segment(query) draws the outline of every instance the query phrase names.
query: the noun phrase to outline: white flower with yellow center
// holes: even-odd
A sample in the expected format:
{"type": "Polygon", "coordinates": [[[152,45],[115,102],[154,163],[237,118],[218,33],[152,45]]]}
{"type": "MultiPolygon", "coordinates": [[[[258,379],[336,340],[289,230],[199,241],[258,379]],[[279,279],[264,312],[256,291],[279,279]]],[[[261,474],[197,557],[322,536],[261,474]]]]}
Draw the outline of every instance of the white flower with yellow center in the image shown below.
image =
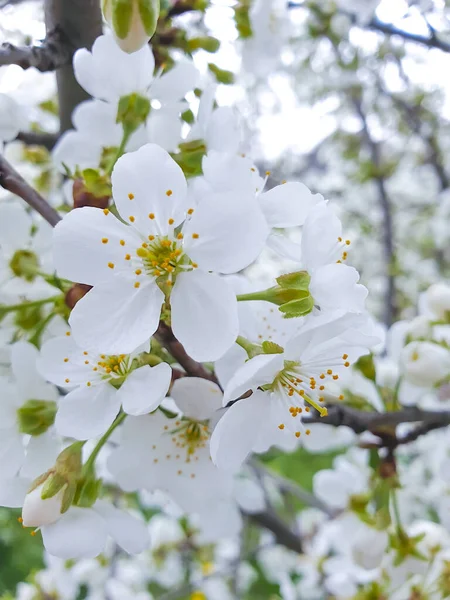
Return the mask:
{"type": "Polygon", "coordinates": [[[261,434],[268,420],[282,432],[293,434],[297,439],[304,433],[309,436],[310,430],[302,424],[302,417],[313,408],[322,416],[326,416],[327,410],[323,405],[328,385],[339,379],[339,375],[358,357],[366,352],[361,349],[364,339],[358,339],[355,329],[364,324],[365,317],[354,314],[340,314],[331,318],[315,317],[307,320],[301,331],[287,342],[285,349],[276,354],[260,354],[249,360],[239,369],[227,384],[224,394],[224,405],[235,401],[222,416],[215,428],[211,440],[211,455],[214,462],[219,468],[226,470],[236,470],[259,443],[261,434]],[[249,396],[236,401],[250,390],[254,392],[249,396]]]}
{"type": "Polygon", "coordinates": [[[108,469],[116,479],[121,488],[126,491],[132,491],[144,488],[151,491],[157,489],[167,492],[178,505],[188,514],[197,514],[208,513],[220,507],[221,503],[229,502],[233,493],[233,477],[218,470],[211,461],[209,449],[210,430],[208,421],[221,406],[222,396],[220,388],[212,382],[196,378],[183,378],[175,382],[171,394],[182,414],[178,417],[169,418],[159,411],[153,414],[140,417],[128,417],[123,426],[120,446],[112,452],[108,462],[108,469]]]}
{"type": "Polygon", "coordinates": [[[214,360],[223,355],[236,339],[238,332],[237,301],[232,288],[224,279],[213,273],[231,274],[245,268],[256,258],[263,247],[268,233],[267,226],[254,197],[246,192],[217,193],[201,201],[194,210],[187,203],[187,184],[182,171],[168,153],[156,145],[148,144],[135,152],[127,154],[118,160],[112,175],[113,196],[121,221],[107,209],[83,208],[72,211],[55,227],[54,250],[56,267],[59,274],[74,281],[94,286],[92,290],[78,302],[71,314],[70,321],[75,339],[82,347],[110,354],[129,353],[148,340],[157,328],[163,303],[166,309],[170,307],[173,332],[191,356],[197,360],[214,360]]]}
{"type": "Polygon", "coordinates": [[[148,413],[156,409],[165,397],[171,383],[171,369],[168,364],[162,363],[154,367],[137,365],[133,362],[136,355],[98,355],[79,348],[68,331],[68,335],[51,339],[43,345],[38,365],[41,372],[48,380],[61,387],[70,390],[60,401],[54,424],[59,434],[81,440],[93,438],[103,434],[113,422],[121,407],[128,414],[139,415],[148,413]]]}

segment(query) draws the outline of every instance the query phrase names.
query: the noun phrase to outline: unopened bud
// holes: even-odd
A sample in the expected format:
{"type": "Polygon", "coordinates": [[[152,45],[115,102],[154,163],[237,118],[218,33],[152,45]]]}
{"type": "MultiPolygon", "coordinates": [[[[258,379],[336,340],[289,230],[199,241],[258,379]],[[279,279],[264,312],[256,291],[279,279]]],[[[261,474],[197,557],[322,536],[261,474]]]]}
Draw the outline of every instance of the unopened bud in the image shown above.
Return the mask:
{"type": "Polygon", "coordinates": [[[155,32],[160,10],[160,4],[159,0],[103,0],[102,8],[105,19],[111,26],[118,44],[123,51],[130,53],[136,52],[148,42],[155,32]]]}
{"type": "Polygon", "coordinates": [[[53,425],[57,410],[56,402],[34,399],[30,399],[17,410],[17,417],[19,425],[19,428],[22,433],[34,436],[38,436],[44,433],[53,425]]]}
{"type": "Polygon", "coordinates": [[[24,279],[27,281],[32,281],[34,280],[39,269],[39,260],[35,253],[29,250],[17,250],[13,255],[10,261],[9,266],[15,275],[24,279]]]}
{"type": "Polygon", "coordinates": [[[65,296],[65,302],[67,306],[71,309],[73,309],[79,300],[85,296],[92,288],[92,286],[85,284],[81,284],[77,283],[71,287],[68,291],[65,296]]]}
{"type": "Polygon", "coordinates": [[[82,463],[81,455],[83,443],[76,442],[61,452],[58,457],[54,466],[34,481],[24,501],[22,512],[23,526],[28,527],[39,527],[56,522],[72,505],[77,488],[77,484],[81,475],[82,463]]]}

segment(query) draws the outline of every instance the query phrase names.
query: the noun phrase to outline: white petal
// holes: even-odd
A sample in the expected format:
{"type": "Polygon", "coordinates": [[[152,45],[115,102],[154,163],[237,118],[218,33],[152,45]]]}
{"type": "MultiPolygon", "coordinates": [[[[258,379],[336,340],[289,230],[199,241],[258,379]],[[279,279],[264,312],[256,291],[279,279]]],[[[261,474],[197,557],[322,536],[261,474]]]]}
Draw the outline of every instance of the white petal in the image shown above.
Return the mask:
{"type": "Polygon", "coordinates": [[[153,78],[154,62],[152,51],[147,44],[138,51],[131,54],[122,51],[111,35],[104,35],[97,38],[92,49],[92,53],[83,48],[75,53],[73,64],[76,78],[82,87],[93,97],[113,102],[126,95],[136,92],[145,94],[153,78]]]}
{"type": "Polygon", "coordinates": [[[72,437],[79,440],[85,440],[96,437],[104,433],[113,422],[120,408],[120,402],[116,390],[110,384],[106,383],[101,385],[80,387],[61,398],[55,421],[55,427],[59,434],[68,437],[72,437]]]}
{"type": "Polygon", "coordinates": [[[219,358],[229,349],[236,339],[239,328],[236,297],[230,285],[218,276],[196,270],[178,275],[171,296],[172,320],[172,327],[174,334],[183,345],[188,355],[196,360],[203,361],[215,360],[219,358]]]}
{"type": "Polygon", "coordinates": [[[151,281],[144,284],[139,288],[135,288],[133,281],[117,274],[113,280],[97,285],[77,303],[71,314],[69,321],[72,327],[74,338],[81,347],[107,354],[131,353],[140,345],[146,342],[156,330],[159,322],[161,307],[164,300],[164,293],[151,281]]]}
{"type": "Polygon", "coordinates": [[[212,114],[209,120],[205,137],[207,145],[208,151],[215,150],[222,152],[237,153],[241,140],[241,129],[235,113],[230,107],[222,107],[215,110],[212,114]]]}
{"type": "Polygon", "coordinates": [[[21,341],[13,344],[11,351],[11,366],[22,400],[25,401],[30,399],[49,400],[56,401],[58,398],[57,390],[51,385],[47,384],[37,370],[37,360],[39,356],[39,352],[35,346],[25,341],[21,341]]]}
{"type": "Polygon", "coordinates": [[[193,90],[197,85],[199,77],[199,73],[193,63],[186,60],[179,62],[169,71],[154,81],[151,87],[151,97],[157,99],[163,103],[170,102],[183,98],[188,92],[193,90]]]}
{"type": "Polygon", "coordinates": [[[179,111],[167,110],[163,109],[152,111],[148,119],[146,128],[149,141],[160,146],[164,149],[170,152],[174,152],[181,140],[182,123],[179,115],[179,111]]]}
{"type": "Polygon", "coordinates": [[[268,226],[254,196],[248,193],[236,192],[213,193],[211,197],[200,202],[191,219],[183,228],[183,233],[185,237],[185,247],[190,257],[204,269],[222,273],[234,273],[246,267],[255,260],[265,245],[269,232],[268,226]],[[199,236],[194,238],[195,233],[199,236]]]}
{"type": "Polygon", "coordinates": [[[166,151],[155,144],[147,144],[136,151],[127,153],[118,160],[111,176],[114,201],[121,216],[128,223],[130,216],[134,217],[133,225],[144,234],[165,235],[169,229],[168,220],[174,218],[174,226],[179,225],[184,216],[184,202],[187,190],[186,180],[181,169],[166,151]],[[149,214],[154,214],[154,219],[149,218],[149,214]]]}
{"type": "Polygon", "coordinates": [[[223,395],[218,385],[208,380],[194,377],[184,377],[175,381],[170,394],[184,415],[198,421],[208,419],[212,416],[213,412],[221,408],[223,395]]]}
{"type": "Polygon", "coordinates": [[[57,522],[42,528],[42,533],[44,545],[49,554],[65,559],[93,558],[99,555],[104,549],[107,536],[107,529],[104,521],[95,511],[91,509],[72,506],[57,522]]]}
{"type": "Polygon", "coordinates": [[[237,471],[251,451],[259,435],[262,424],[261,416],[264,412],[265,404],[269,399],[267,395],[262,392],[255,392],[253,395],[237,402],[228,409],[216,425],[210,441],[210,450],[212,459],[217,468],[227,471],[237,471]]]}
{"type": "Polygon", "coordinates": [[[347,489],[341,484],[340,480],[342,476],[330,469],[323,469],[315,474],[313,479],[314,493],[317,497],[330,506],[337,509],[346,507],[347,505],[349,495],[347,489]]]}
{"type": "Polygon", "coordinates": [[[53,161],[60,172],[65,173],[65,165],[74,172],[76,168],[82,169],[98,167],[101,159],[102,151],[102,147],[98,140],[92,138],[87,133],[83,133],[73,130],[69,130],[60,137],[52,152],[53,161]]]}
{"type": "Polygon", "coordinates": [[[157,408],[163,400],[166,395],[170,385],[172,371],[170,367],[167,363],[162,363],[154,367],[144,366],[132,372],[127,378],[118,392],[118,396],[124,411],[128,414],[136,416],[145,414],[151,412],[157,408]]]}
{"type": "Polygon", "coordinates": [[[265,181],[260,177],[251,159],[244,156],[209,150],[207,155],[203,158],[202,167],[204,177],[216,192],[222,192],[232,190],[245,191],[254,194],[262,189],[265,181]]]}
{"type": "Polygon", "coordinates": [[[27,492],[30,486],[30,480],[18,477],[11,478],[0,478],[0,506],[12,508],[18,508],[22,507],[27,492]]]}
{"type": "Polygon", "coordinates": [[[131,261],[124,260],[129,247],[134,250],[141,245],[142,241],[133,229],[123,224],[111,213],[105,214],[101,209],[90,207],[74,209],[64,217],[54,229],[54,264],[59,275],[75,282],[92,285],[110,279],[120,270],[131,270],[131,261]],[[120,240],[125,241],[125,246],[121,245],[120,240]],[[115,265],[112,269],[109,264],[115,265]]]}
{"type": "Polygon", "coordinates": [[[284,228],[303,225],[308,214],[312,207],[316,205],[319,201],[323,201],[323,197],[319,194],[314,194],[303,184],[299,182],[289,182],[278,186],[260,195],[259,198],[260,205],[268,223],[272,227],[284,228]]]}
{"type": "Polygon", "coordinates": [[[301,245],[292,241],[288,238],[286,236],[272,233],[267,240],[267,244],[273,251],[282,256],[296,262],[301,262],[301,245]]]}
{"type": "Polygon", "coordinates": [[[235,343],[219,360],[215,362],[215,372],[223,390],[239,368],[244,365],[248,358],[247,352],[240,346],[235,343]]]}
{"type": "Polygon", "coordinates": [[[25,455],[22,440],[22,435],[14,429],[0,429],[0,478],[7,478],[15,476],[23,463],[25,455]]]}
{"type": "Polygon", "coordinates": [[[224,403],[237,398],[245,392],[265,384],[272,383],[278,372],[283,369],[284,361],[284,355],[280,354],[275,354],[269,355],[263,354],[255,357],[249,360],[239,369],[228,383],[224,392],[224,403]]]}
{"type": "Polygon", "coordinates": [[[321,202],[311,209],[305,221],[302,233],[302,261],[305,267],[310,270],[335,261],[340,258],[341,251],[338,244],[338,239],[342,234],[342,229],[341,222],[326,202],[321,202]]]}
{"type": "Polygon", "coordinates": [[[31,217],[23,207],[16,203],[2,202],[0,205],[0,237],[2,252],[10,256],[17,250],[27,248],[30,242],[30,235],[33,222],[31,217]]]}
{"type": "Polygon", "coordinates": [[[360,312],[364,310],[365,300],[368,294],[368,290],[363,286],[358,284],[359,278],[359,273],[355,268],[341,264],[330,264],[317,268],[312,274],[309,289],[312,296],[316,304],[320,306],[321,310],[328,309],[341,309],[360,312]]]}
{"type": "Polygon", "coordinates": [[[106,527],[109,534],[117,543],[121,547],[130,554],[138,554],[145,550],[149,545],[150,541],[148,531],[145,522],[119,509],[104,501],[97,501],[93,508],[96,512],[102,516],[105,521],[106,527]]]}
{"type": "Polygon", "coordinates": [[[91,365],[84,365],[86,357],[75,343],[72,335],[69,336],[65,335],[50,339],[43,344],[37,364],[40,373],[47,379],[56,385],[62,387],[70,387],[85,384],[93,374],[91,365]]]}

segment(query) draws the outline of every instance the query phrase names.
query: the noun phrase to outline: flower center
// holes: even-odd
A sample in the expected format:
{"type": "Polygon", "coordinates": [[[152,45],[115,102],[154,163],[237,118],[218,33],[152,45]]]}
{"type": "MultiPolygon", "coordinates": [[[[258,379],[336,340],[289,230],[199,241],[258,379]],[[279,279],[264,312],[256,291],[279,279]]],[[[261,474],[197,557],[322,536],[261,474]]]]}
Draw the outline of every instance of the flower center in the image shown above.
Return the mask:
{"type": "Polygon", "coordinates": [[[170,433],[174,442],[177,447],[186,450],[186,462],[190,462],[191,458],[195,455],[196,451],[201,448],[205,448],[209,437],[209,430],[207,426],[199,422],[190,420],[176,421],[175,425],[178,427],[174,430],[170,431],[170,433]]]}
{"type": "Polygon", "coordinates": [[[103,374],[102,379],[115,380],[122,380],[126,377],[130,370],[131,362],[129,355],[122,354],[120,355],[110,355],[112,356],[101,355],[96,367],[92,368],[95,370],[97,368],[104,373],[103,374]]]}

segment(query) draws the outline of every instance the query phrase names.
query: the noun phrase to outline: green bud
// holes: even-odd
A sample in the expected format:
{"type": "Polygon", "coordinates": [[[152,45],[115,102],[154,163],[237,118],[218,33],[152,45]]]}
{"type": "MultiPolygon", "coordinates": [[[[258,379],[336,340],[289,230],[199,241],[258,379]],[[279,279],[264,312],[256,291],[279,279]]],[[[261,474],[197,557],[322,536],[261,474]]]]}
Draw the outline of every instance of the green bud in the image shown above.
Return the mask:
{"type": "Polygon", "coordinates": [[[220,42],[217,38],[210,36],[201,36],[203,37],[198,37],[188,40],[188,51],[192,52],[199,49],[202,49],[208,52],[213,53],[217,52],[220,47],[220,42]]]}
{"type": "Polygon", "coordinates": [[[30,399],[17,410],[17,416],[20,430],[22,433],[34,436],[38,436],[44,433],[53,425],[57,410],[56,402],[34,399],[30,399]]]}
{"type": "Polygon", "coordinates": [[[37,271],[39,270],[39,260],[34,252],[27,250],[17,250],[11,259],[9,265],[15,275],[31,282],[35,279],[37,271]]]}
{"type": "Polygon", "coordinates": [[[230,71],[221,69],[213,63],[209,63],[208,66],[209,70],[213,73],[215,77],[218,82],[226,85],[234,83],[234,74],[230,71]]]}
{"type": "Polygon", "coordinates": [[[122,124],[123,128],[125,134],[130,135],[139,128],[142,124],[144,124],[151,110],[151,105],[149,99],[138,94],[134,93],[128,96],[124,96],[120,98],[117,113],[116,122],[122,124]]]}
{"type": "Polygon", "coordinates": [[[354,366],[357,369],[364,375],[364,377],[372,381],[376,381],[376,370],[374,360],[371,354],[360,357],[354,366]]]}
{"type": "Polygon", "coordinates": [[[155,32],[160,10],[160,4],[159,0],[103,0],[102,7],[103,13],[106,20],[111,26],[117,41],[122,50],[129,53],[135,52],[144,46],[148,42],[155,32]]]}
{"type": "Polygon", "coordinates": [[[88,476],[82,478],[78,484],[74,500],[75,505],[87,508],[91,507],[97,500],[101,491],[102,483],[102,479],[96,479],[92,472],[87,475],[88,476]]]}

